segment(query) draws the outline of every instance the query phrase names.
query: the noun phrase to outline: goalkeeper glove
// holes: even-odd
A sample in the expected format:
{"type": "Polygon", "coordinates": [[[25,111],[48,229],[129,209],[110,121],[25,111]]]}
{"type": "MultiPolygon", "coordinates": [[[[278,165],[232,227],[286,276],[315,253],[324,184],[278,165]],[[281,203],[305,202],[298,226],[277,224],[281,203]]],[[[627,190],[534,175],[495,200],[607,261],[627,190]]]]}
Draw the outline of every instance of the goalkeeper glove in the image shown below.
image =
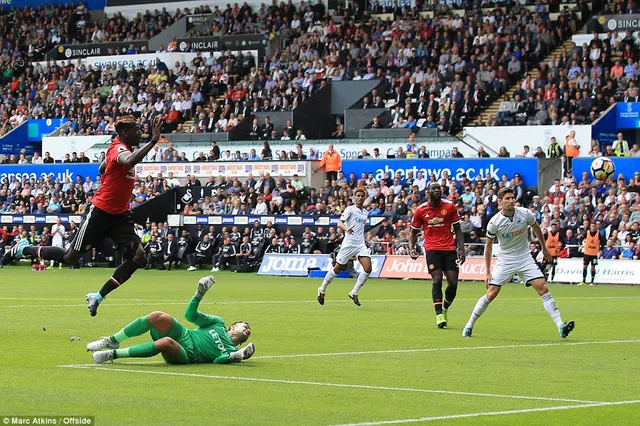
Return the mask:
{"type": "Polygon", "coordinates": [[[255,347],[254,343],[249,343],[248,345],[241,349],[237,351],[230,353],[229,357],[232,362],[239,362],[243,360],[249,359],[255,352],[255,347]]]}
{"type": "Polygon", "coordinates": [[[207,276],[201,278],[198,283],[197,291],[195,295],[198,299],[202,299],[202,298],[207,291],[212,287],[215,282],[215,278],[212,276],[207,276]]]}

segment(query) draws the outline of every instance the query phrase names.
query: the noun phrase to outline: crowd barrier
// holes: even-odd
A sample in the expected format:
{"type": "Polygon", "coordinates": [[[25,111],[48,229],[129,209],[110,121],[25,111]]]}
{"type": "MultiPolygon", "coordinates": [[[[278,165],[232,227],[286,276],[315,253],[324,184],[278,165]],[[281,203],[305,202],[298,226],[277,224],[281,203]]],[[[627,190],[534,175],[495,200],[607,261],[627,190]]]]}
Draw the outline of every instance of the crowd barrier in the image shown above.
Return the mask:
{"type": "Polygon", "coordinates": [[[512,158],[522,154],[525,145],[529,146],[531,152],[535,152],[537,147],[541,147],[545,154],[553,136],[564,147],[565,138],[572,130],[576,132],[576,139],[582,147],[580,151],[586,154],[592,135],[592,125],[586,125],[564,126],[556,125],[534,126],[500,126],[478,127],[465,127],[464,132],[465,136],[464,140],[470,145],[476,147],[480,141],[492,158],[496,156],[502,146],[506,147],[512,158]]]}
{"type": "MultiPolygon", "coordinates": [[[[329,254],[265,254],[257,275],[296,276],[308,276],[310,271],[315,270],[327,271],[332,265],[329,254]]],[[[371,277],[378,278],[427,279],[429,277],[424,256],[414,260],[409,256],[381,255],[372,255],[372,270],[371,277]]],[[[459,277],[462,280],[480,281],[485,279],[486,271],[483,257],[471,257],[461,266],[459,277]]],[[[357,260],[354,264],[358,271],[360,266],[357,260]]],[[[494,259],[492,265],[496,264],[494,259]]]]}
{"type": "MultiPolygon", "coordinates": [[[[595,284],[602,284],[640,285],[640,261],[636,260],[619,260],[599,259],[596,267],[595,284]]],[[[553,281],[560,283],[568,283],[573,284],[582,282],[583,260],[579,258],[569,258],[567,259],[559,259],[556,268],[555,276],[553,281]]],[[[591,282],[591,272],[589,267],[587,277],[587,282],[591,282]]]]}
{"type": "MultiPolygon", "coordinates": [[[[336,226],[339,220],[339,216],[310,216],[264,215],[266,216],[252,215],[224,216],[202,215],[180,215],[182,219],[181,225],[252,225],[256,220],[262,225],[266,225],[269,221],[274,225],[301,226],[336,226]]],[[[367,219],[366,226],[376,226],[385,218],[382,216],[372,216],[367,219]]]]}
{"type": "Polygon", "coordinates": [[[389,173],[392,179],[397,172],[404,177],[411,171],[415,179],[418,172],[422,172],[426,180],[433,173],[437,179],[441,179],[445,171],[456,180],[460,180],[464,173],[472,182],[479,178],[485,179],[490,176],[497,181],[501,180],[502,173],[512,178],[516,172],[520,174],[526,186],[537,186],[538,180],[538,174],[537,159],[533,158],[449,158],[445,159],[381,159],[362,161],[364,160],[343,160],[342,169],[347,177],[352,172],[358,177],[363,173],[373,173],[374,177],[379,180],[383,178],[385,173],[389,173]]]}
{"type": "MultiPolygon", "coordinates": [[[[235,216],[231,215],[218,216],[208,215],[169,215],[169,219],[178,218],[170,226],[197,225],[232,225],[247,226],[252,225],[256,220],[262,225],[266,225],[269,221],[274,225],[299,226],[336,226],[339,220],[339,216],[281,216],[267,215],[263,216],[253,215],[239,215],[235,216]]],[[[34,215],[2,214],[0,217],[0,223],[5,224],[35,224],[56,223],[56,219],[60,218],[63,223],[77,222],[78,225],[83,219],[82,215],[65,214],[57,215],[34,215]]],[[[379,224],[385,218],[382,216],[372,216],[367,219],[366,225],[373,227],[379,224]]]]}
{"type": "Polygon", "coordinates": [[[156,176],[160,173],[166,177],[170,171],[177,178],[183,178],[189,175],[194,175],[200,178],[212,176],[237,177],[245,177],[251,174],[257,177],[263,173],[268,173],[275,177],[282,175],[285,177],[291,177],[296,174],[301,177],[307,176],[310,172],[307,161],[254,161],[252,162],[215,162],[191,163],[187,162],[183,163],[141,163],[135,166],[135,171],[138,176],[156,176]]]}
{"type": "MultiPolygon", "coordinates": [[[[298,142],[302,143],[304,152],[309,155],[309,150],[312,146],[319,159],[332,143],[343,160],[350,159],[357,159],[365,148],[373,156],[373,148],[378,148],[381,155],[385,158],[389,155],[395,155],[399,147],[406,148],[407,138],[396,138],[394,139],[319,139],[299,141],[294,140],[284,141],[277,140],[269,142],[274,158],[279,158],[283,150],[287,154],[291,151],[296,152],[298,142]]],[[[43,137],[42,152],[49,152],[54,159],[64,159],[64,155],[73,151],[82,152],[93,161],[97,161],[101,153],[106,151],[111,141],[110,135],[86,136],[52,136],[43,137]]],[[[470,147],[462,143],[457,138],[440,136],[433,138],[416,138],[415,143],[418,148],[425,146],[430,156],[443,158],[449,156],[453,147],[457,146],[460,152],[467,157],[475,156],[476,152],[470,147]]],[[[197,142],[185,141],[184,138],[190,138],[210,136],[212,140],[216,140],[216,133],[178,133],[162,135],[173,142],[173,147],[179,152],[184,152],[187,158],[192,162],[202,152],[208,155],[211,148],[211,141],[205,142],[197,142]]],[[[251,149],[256,149],[257,155],[261,154],[263,141],[248,140],[244,141],[228,141],[222,142],[218,138],[218,143],[221,150],[230,150],[233,154],[237,151],[249,153],[251,149]]],[[[158,146],[164,150],[167,146],[162,142],[158,146]]]]}
{"type": "MultiPolygon", "coordinates": [[[[592,138],[598,140],[601,146],[607,146],[612,145],[617,138],[618,132],[624,132],[626,138],[636,139],[630,135],[635,135],[635,131],[640,125],[640,102],[619,102],[606,109],[608,110],[597,119],[592,126],[592,138]]],[[[580,150],[581,156],[588,156],[588,148],[580,150]]],[[[630,148],[634,141],[629,140],[630,148]]]]}
{"type": "Polygon", "coordinates": [[[57,218],[60,218],[62,223],[67,223],[74,222],[79,225],[83,219],[83,215],[70,215],[66,214],[62,215],[24,215],[2,214],[0,217],[0,224],[8,225],[13,224],[17,225],[24,224],[52,224],[56,223],[57,218]]]}
{"type": "Polygon", "coordinates": [[[174,72],[179,70],[180,66],[176,67],[176,62],[189,64],[197,55],[196,53],[168,52],[164,53],[153,53],[128,55],[90,56],[75,59],[63,58],[54,61],[50,60],[41,61],[32,63],[33,67],[39,65],[44,67],[54,63],[59,66],[64,66],[70,62],[76,66],[84,65],[87,69],[90,65],[94,70],[97,66],[101,66],[103,70],[110,64],[115,70],[120,66],[129,71],[133,70],[142,65],[145,69],[149,66],[155,67],[158,60],[164,62],[166,66],[174,72]]]}
{"type": "Polygon", "coordinates": [[[6,178],[11,180],[14,176],[17,180],[26,179],[34,179],[36,180],[50,176],[54,179],[59,179],[63,183],[67,177],[73,182],[77,181],[75,176],[79,175],[84,178],[88,176],[94,179],[99,175],[99,164],[95,163],[69,163],[57,164],[32,164],[10,165],[0,165],[0,181],[6,178]]]}
{"type": "MultiPolygon", "coordinates": [[[[236,177],[245,177],[251,174],[257,177],[262,173],[270,173],[274,178],[280,175],[287,178],[297,175],[301,177],[311,177],[310,161],[256,161],[254,162],[225,162],[197,163],[193,162],[183,163],[141,163],[135,166],[135,173],[142,178],[150,175],[154,177],[161,173],[166,178],[171,171],[175,178],[184,178],[188,175],[193,175],[200,179],[205,179],[211,176],[236,177]]],[[[36,164],[0,165],[0,180],[14,177],[19,180],[23,178],[36,180],[50,176],[54,179],[58,178],[63,183],[67,177],[73,182],[77,181],[75,176],[80,175],[83,179],[88,176],[93,179],[99,175],[99,163],[54,163],[52,164],[36,164]]]]}
{"type": "MultiPolygon", "coordinates": [[[[257,275],[288,276],[307,277],[313,270],[328,271],[332,264],[329,254],[265,254],[257,275]]],[[[372,255],[372,278],[411,279],[429,279],[426,262],[423,256],[415,260],[407,256],[381,255],[372,255]]],[[[596,269],[595,284],[611,284],[640,285],[640,261],[622,260],[612,260],[600,259],[596,269]]],[[[574,284],[582,281],[582,268],[583,262],[581,258],[559,259],[556,268],[556,272],[553,282],[574,284]]],[[[486,276],[486,269],[483,257],[468,257],[465,262],[460,268],[458,279],[468,281],[484,281],[486,276]]],[[[354,265],[358,272],[361,268],[360,264],[356,261],[354,265]]],[[[497,259],[493,257],[491,268],[495,266],[497,259]]],[[[590,281],[590,271],[586,280],[590,281]]]]}
{"type": "MultiPolygon", "coordinates": [[[[627,183],[633,178],[635,173],[640,171],[640,159],[636,158],[630,158],[610,157],[615,166],[615,173],[614,175],[616,179],[621,175],[623,175],[627,183]]],[[[577,180],[581,180],[583,172],[587,172],[591,176],[590,168],[593,158],[575,158],[572,163],[573,173],[577,180]]]]}
{"type": "MultiPolygon", "coordinates": [[[[0,8],[5,9],[15,8],[18,9],[26,7],[32,7],[34,8],[43,6],[44,4],[53,5],[59,5],[64,4],[66,5],[70,2],[67,0],[47,0],[45,3],[41,0],[5,0],[0,3],[0,8]]],[[[105,0],[88,0],[81,3],[90,10],[103,10],[105,6],[105,0]]]]}

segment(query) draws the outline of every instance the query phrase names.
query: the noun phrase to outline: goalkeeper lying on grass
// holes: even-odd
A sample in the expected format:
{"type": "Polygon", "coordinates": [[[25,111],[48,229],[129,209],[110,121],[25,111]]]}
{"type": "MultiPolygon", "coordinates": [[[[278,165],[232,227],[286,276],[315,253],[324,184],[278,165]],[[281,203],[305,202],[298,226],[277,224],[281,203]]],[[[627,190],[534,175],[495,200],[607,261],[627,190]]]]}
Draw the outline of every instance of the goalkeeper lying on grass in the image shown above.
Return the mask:
{"type": "Polygon", "coordinates": [[[99,364],[119,358],[141,358],[152,357],[160,353],[168,364],[182,364],[205,363],[226,364],[251,358],[256,349],[252,342],[239,351],[237,347],[247,341],[251,333],[250,325],[245,321],[235,322],[227,329],[223,319],[217,316],[203,314],[198,311],[198,306],[204,295],[215,282],[214,276],[200,278],[197,292],[190,302],[185,312],[185,318],[199,327],[191,330],[184,327],[171,315],[157,311],[137,319],[112,336],[102,338],[87,345],[87,351],[94,351],[93,356],[94,361],[99,364]],[[141,335],[149,331],[153,341],[122,349],[119,349],[120,343],[129,338],[141,335]]]}

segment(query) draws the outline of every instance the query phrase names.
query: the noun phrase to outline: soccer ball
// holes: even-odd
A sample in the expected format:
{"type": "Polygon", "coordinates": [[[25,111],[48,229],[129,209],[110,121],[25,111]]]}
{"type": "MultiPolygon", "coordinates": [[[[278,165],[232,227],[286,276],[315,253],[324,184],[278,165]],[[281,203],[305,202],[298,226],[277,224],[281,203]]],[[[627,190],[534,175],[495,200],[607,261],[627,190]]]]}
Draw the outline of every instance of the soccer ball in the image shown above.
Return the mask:
{"type": "Polygon", "coordinates": [[[598,157],[592,161],[591,166],[591,173],[596,180],[605,181],[612,177],[615,172],[615,166],[612,160],[606,157],[598,157]]]}

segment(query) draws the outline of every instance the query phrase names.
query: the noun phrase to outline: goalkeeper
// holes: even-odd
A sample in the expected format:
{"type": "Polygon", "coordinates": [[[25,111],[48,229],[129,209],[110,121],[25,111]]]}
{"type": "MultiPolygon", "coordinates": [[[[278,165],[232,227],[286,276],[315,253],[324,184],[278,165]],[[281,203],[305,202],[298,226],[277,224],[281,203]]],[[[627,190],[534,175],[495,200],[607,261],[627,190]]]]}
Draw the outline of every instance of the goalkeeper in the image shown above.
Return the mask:
{"type": "Polygon", "coordinates": [[[87,351],[94,351],[93,358],[96,363],[101,364],[107,361],[122,358],[145,358],[161,354],[167,364],[186,364],[203,363],[226,364],[248,359],[255,353],[255,347],[252,342],[239,351],[238,346],[246,342],[251,333],[250,325],[245,321],[235,322],[227,329],[224,320],[217,316],[200,313],[198,307],[204,295],[215,282],[214,277],[209,276],[199,279],[197,292],[190,301],[185,312],[185,318],[199,327],[188,330],[169,314],[157,311],[135,320],[110,337],[103,337],[87,345],[87,351]],[[149,331],[153,341],[121,349],[119,347],[124,340],[141,335],[149,331]]]}

